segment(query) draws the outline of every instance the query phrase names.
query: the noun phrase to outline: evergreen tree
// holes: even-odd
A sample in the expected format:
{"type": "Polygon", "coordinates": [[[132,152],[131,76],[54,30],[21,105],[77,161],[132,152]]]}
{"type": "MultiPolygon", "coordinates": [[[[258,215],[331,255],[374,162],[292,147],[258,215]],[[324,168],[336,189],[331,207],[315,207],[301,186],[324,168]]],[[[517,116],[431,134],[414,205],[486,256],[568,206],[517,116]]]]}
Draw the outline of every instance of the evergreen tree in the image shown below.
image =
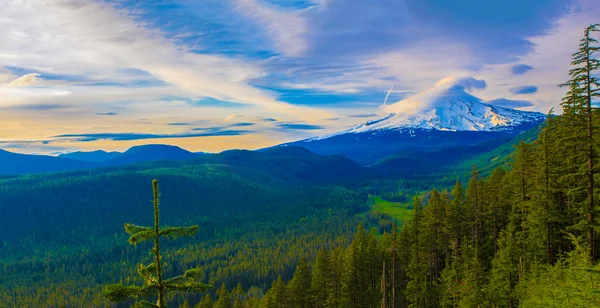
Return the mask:
{"type": "Polygon", "coordinates": [[[211,286],[199,282],[193,281],[197,278],[201,277],[202,273],[201,269],[194,269],[188,270],[182,275],[167,279],[163,279],[163,264],[160,252],[160,245],[159,238],[164,237],[171,239],[177,239],[184,236],[192,236],[196,234],[198,230],[198,226],[185,227],[166,227],[160,228],[159,223],[159,189],[157,180],[153,180],[152,185],[153,189],[154,223],[154,227],[146,227],[134,225],[129,223],[125,224],[125,231],[130,234],[129,243],[134,245],[149,240],[154,240],[154,245],[152,252],[154,256],[155,262],[146,266],[142,264],[138,265],[137,270],[138,274],[144,279],[145,286],[124,286],[120,284],[112,284],[104,286],[103,295],[111,301],[116,302],[122,302],[129,298],[133,298],[144,297],[156,294],[158,298],[156,305],[150,303],[142,300],[141,304],[151,307],[156,307],[161,308],[166,307],[165,296],[166,292],[174,291],[195,292],[203,292],[211,286]]]}
{"type": "Polygon", "coordinates": [[[344,258],[344,266],[342,276],[341,300],[340,307],[353,307],[360,308],[367,307],[370,299],[367,294],[370,285],[368,280],[369,274],[368,267],[366,263],[366,257],[365,252],[368,244],[366,234],[362,222],[358,227],[354,237],[353,241],[347,249],[344,258]]]}
{"type": "Polygon", "coordinates": [[[600,32],[600,24],[593,24],[585,29],[584,36],[581,40],[578,51],[573,54],[572,68],[569,72],[571,79],[560,87],[568,87],[568,91],[562,103],[564,114],[569,118],[574,130],[586,132],[583,137],[576,142],[583,150],[585,161],[584,167],[578,170],[577,174],[583,176],[585,185],[587,207],[583,211],[587,217],[587,221],[582,224],[587,234],[587,243],[590,248],[590,254],[593,260],[596,256],[595,229],[597,228],[595,218],[596,209],[594,205],[595,199],[594,194],[596,189],[594,176],[598,171],[595,162],[598,154],[596,141],[594,138],[595,124],[593,105],[594,100],[600,96],[600,77],[596,74],[600,67],[600,60],[595,58],[596,53],[600,52],[600,47],[597,40],[591,36],[596,32],[600,32]]]}
{"type": "Polygon", "coordinates": [[[375,229],[372,229],[366,239],[365,248],[363,254],[364,266],[362,270],[363,271],[367,272],[366,278],[367,282],[367,289],[365,306],[374,308],[377,307],[381,297],[381,293],[380,289],[381,285],[382,265],[383,260],[382,256],[382,252],[378,244],[378,241],[375,234],[375,229]]]}
{"type": "Polygon", "coordinates": [[[391,308],[397,308],[397,297],[398,289],[397,285],[398,269],[398,253],[400,249],[399,245],[398,230],[397,226],[394,222],[392,226],[392,231],[386,238],[388,242],[387,247],[387,252],[389,255],[389,259],[391,259],[391,268],[390,279],[391,291],[390,289],[391,297],[391,308]]]}
{"type": "Polygon", "coordinates": [[[446,209],[446,215],[445,232],[448,236],[448,243],[453,253],[451,255],[452,258],[457,257],[461,246],[461,241],[466,234],[464,228],[465,224],[464,220],[465,210],[465,199],[464,190],[460,182],[457,180],[451,194],[452,199],[446,209]]]}
{"type": "Polygon", "coordinates": [[[180,308],[191,308],[187,299],[185,299],[183,303],[178,307],[180,308]]]}
{"type": "Polygon", "coordinates": [[[290,295],[290,302],[292,307],[303,308],[309,308],[311,301],[311,281],[310,272],[306,262],[303,258],[297,266],[292,279],[289,283],[288,287],[290,295]]]}
{"type": "Polygon", "coordinates": [[[479,253],[479,249],[483,239],[483,216],[481,204],[482,200],[480,189],[480,185],[479,172],[476,165],[474,165],[472,170],[470,179],[466,191],[466,195],[468,211],[471,216],[469,220],[472,241],[478,254],[479,253]]]}
{"type": "Polygon", "coordinates": [[[239,284],[239,281],[236,287],[232,292],[232,295],[231,293],[234,303],[233,308],[243,308],[243,304],[244,294],[245,296],[244,290],[240,282],[239,284]]]}
{"type": "Polygon", "coordinates": [[[501,233],[499,244],[499,250],[493,261],[493,266],[490,273],[490,284],[485,288],[486,296],[491,304],[496,307],[508,307],[512,308],[518,306],[516,287],[522,277],[520,270],[520,265],[522,261],[519,239],[516,235],[517,231],[513,221],[501,233]]]}
{"type": "Polygon", "coordinates": [[[274,283],[272,287],[271,291],[273,291],[271,296],[272,296],[273,307],[278,308],[284,308],[288,307],[289,300],[288,299],[288,291],[282,277],[280,275],[277,280],[274,283]]]}
{"type": "Polygon", "coordinates": [[[217,301],[214,304],[214,308],[232,308],[232,301],[231,296],[226,287],[224,283],[223,283],[221,287],[218,291],[217,293],[218,297],[217,301]]]}
{"type": "Polygon", "coordinates": [[[210,295],[211,294],[207,294],[201,299],[202,300],[193,307],[196,308],[212,308],[213,306],[213,301],[210,295]]]}
{"type": "Polygon", "coordinates": [[[341,246],[331,251],[329,260],[330,268],[330,275],[327,280],[327,287],[328,293],[325,307],[330,308],[337,308],[341,306],[340,301],[342,294],[342,279],[345,267],[344,256],[345,258],[345,250],[341,246]]]}
{"type": "Polygon", "coordinates": [[[332,276],[330,266],[330,256],[327,250],[322,248],[317,255],[312,273],[311,284],[311,291],[313,298],[314,307],[319,308],[327,307],[326,306],[328,295],[331,291],[328,287],[328,281],[332,276]]]}
{"type": "Polygon", "coordinates": [[[413,209],[414,213],[411,221],[406,226],[406,230],[411,242],[411,256],[407,271],[407,275],[409,280],[405,291],[406,296],[410,303],[409,307],[416,307],[418,308],[427,306],[427,301],[428,269],[427,267],[428,261],[425,257],[424,250],[424,244],[421,240],[421,229],[423,226],[423,211],[421,207],[421,200],[416,196],[413,201],[413,209]]]}

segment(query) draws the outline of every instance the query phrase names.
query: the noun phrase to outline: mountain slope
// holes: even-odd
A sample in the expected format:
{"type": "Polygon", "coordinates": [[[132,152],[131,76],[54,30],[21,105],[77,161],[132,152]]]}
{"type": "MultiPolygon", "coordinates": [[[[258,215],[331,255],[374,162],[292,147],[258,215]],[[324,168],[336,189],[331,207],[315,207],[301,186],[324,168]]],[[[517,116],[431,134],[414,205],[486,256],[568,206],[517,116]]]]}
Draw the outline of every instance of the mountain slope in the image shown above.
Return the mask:
{"type": "Polygon", "coordinates": [[[385,117],[364,123],[345,131],[290,143],[281,146],[301,146],[319,154],[329,155],[340,154],[362,164],[372,164],[390,155],[403,151],[430,151],[449,147],[470,146],[487,141],[510,138],[526,130],[536,127],[545,120],[545,115],[541,113],[523,111],[491,105],[468,93],[469,84],[477,81],[449,79],[441,81],[432,89],[392,105],[382,107],[388,113],[385,117]]]}
{"type": "Polygon", "coordinates": [[[123,153],[117,152],[94,151],[92,152],[77,152],[59,155],[58,157],[43,155],[33,155],[14,153],[2,150],[0,150],[0,175],[11,175],[32,174],[49,172],[66,171],[95,168],[123,166],[136,163],[161,160],[184,160],[199,157],[205,154],[193,153],[175,146],[167,145],[143,145],[141,146],[135,146],[123,153]]]}
{"type": "Polygon", "coordinates": [[[59,158],[66,158],[74,160],[90,162],[102,162],[110,160],[118,157],[123,154],[119,152],[108,152],[101,150],[92,151],[88,152],[80,151],[62,154],[58,155],[59,158]]]}
{"type": "Polygon", "coordinates": [[[0,175],[9,175],[24,174],[63,171],[90,168],[95,166],[93,163],[73,160],[64,158],[40,155],[30,155],[8,152],[9,151],[0,150],[0,175]]]}
{"type": "Polygon", "coordinates": [[[203,155],[190,152],[176,146],[168,145],[149,144],[149,145],[134,146],[115,158],[107,161],[102,165],[107,166],[116,166],[148,161],[167,160],[182,160],[191,159],[203,155]]]}

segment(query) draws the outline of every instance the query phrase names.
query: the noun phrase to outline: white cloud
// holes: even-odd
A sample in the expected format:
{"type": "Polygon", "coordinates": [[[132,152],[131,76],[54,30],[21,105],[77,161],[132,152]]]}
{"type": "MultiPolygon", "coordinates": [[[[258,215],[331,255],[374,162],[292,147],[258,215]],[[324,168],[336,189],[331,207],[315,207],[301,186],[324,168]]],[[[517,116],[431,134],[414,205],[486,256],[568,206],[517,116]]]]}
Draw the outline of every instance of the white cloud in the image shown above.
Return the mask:
{"type": "Polygon", "coordinates": [[[120,73],[120,69],[134,68],[145,71],[178,89],[180,95],[195,97],[212,97],[220,100],[237,102],[259,106],[265,110],[288,114],[288,116],[299,117],[309,114],[314,117],[328,117],[326,113],[314,109],[298,114],[297,109],[277,101],[274,94],[248,85],[249,81],[264,74],[261,68],[242,61],[218,55],[195,54],[161,36],[160,32],[146,28],[130,19],[126,12],[120,12],[103,3],[79,0],[9,0],[2,8],[2,18],[0,22],[0,35],[3,39],[0,48],[0,67],[5,66],[21,67],[54,74],[81,76],[91,79],[107,80],[129,78],[120,73]]]}
{"type": "Polygon", "coordinates": [[[476,92],[486,99],[493,99],[501,97],[519,99],[516,95],[511,95],[509,89],[516,86],[533,85],[538,87],[538,92],[532,96],[534,105],[523,109],[535,110],[542,112],[548,112],[550,108],[555,107],[555,112],[560,112],[559,104],[566,90],[558,87],[558,85],[565,82],[569,79],[568,72],[570,68],[571,56],[578,48],[579,41],[582,37],[584,28],[591,23],[599,22],[600,7],[596,1],[580,0],[570,13],[557,20],[554,26],[547,35],[528,39],[534,44],[533,51],[519,57],[517,62],[533,66],[532,70],[522,75],[514,75],[509,68],[516,63],[492,65],[486,66],[479,75],[488,82],[489,87],[487,91],[476,92]]]}
{"type": "Polygon", "coordinates": [[[40,75],[36,73],[30,73],[32,74],[27,74],[20,77],[7,83],[7,86],[12,87],[19,87],[32,85],[36,84],[37,80],[37,79],[40,75]]]}
{"type": "Polygon", "coordinates": [[[308,10],[294,10],[288,11],[280,10],[272,6],[267,5],[254,0],[237,0],[237,9],[261,23],[266,27],[274,42],[276,47],[287,56],[296,57],[302,55],[307,48],[306,34],[308,30],[306,17],[302,15],[308,10]]]}

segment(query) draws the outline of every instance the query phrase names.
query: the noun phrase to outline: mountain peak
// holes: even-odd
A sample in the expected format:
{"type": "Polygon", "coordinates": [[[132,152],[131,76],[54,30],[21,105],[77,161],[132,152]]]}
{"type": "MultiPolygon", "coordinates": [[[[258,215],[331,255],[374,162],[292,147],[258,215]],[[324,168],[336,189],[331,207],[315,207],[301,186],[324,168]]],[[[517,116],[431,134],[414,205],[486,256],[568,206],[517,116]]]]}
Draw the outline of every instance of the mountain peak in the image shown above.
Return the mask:
{"type": "MultiPolygon", "coordinates": [[[[382,130],[407,130],[418,129],[448,131],[455,131],[518,132],[540,123],[545,119],[545,115],[537,112],[522,111],[493,105],[485,102],[481,99],[467,92],[474,88],[485,88],[485,81],[471,78],[446,78],[437,83],[433,88],[390,105],[385,105],[381,108],[389,114],[379,119],[369,121],[342,132],[335,134],[372,132],[382,130]]],[[[334,135],[330,135],[316,139],[328,138],[334,135]]]]}

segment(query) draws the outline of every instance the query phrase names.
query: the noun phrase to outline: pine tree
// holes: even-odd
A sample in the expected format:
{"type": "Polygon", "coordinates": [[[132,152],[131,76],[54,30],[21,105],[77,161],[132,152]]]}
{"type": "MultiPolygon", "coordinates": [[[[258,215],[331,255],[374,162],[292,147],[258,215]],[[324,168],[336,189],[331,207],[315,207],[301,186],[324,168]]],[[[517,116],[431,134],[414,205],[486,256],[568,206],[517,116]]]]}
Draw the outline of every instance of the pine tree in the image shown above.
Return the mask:
{"type": "Polygon", "coordinates": [[[598,172],[595,162],[597,158],[597,151],[594,136],[595,124],[593,105],[594,99],[600,97],[600,78],[596,73],[600,68],[600,60],[593,57],[600,51],[597,40],[591,36],[596,32],[600,32],[600,24],[593,24],[585,29],[584,36],[581,40],[578,51],[573,54],[572,68],[569,72],[571,79],[560,87],[568,87],[568,91],[562,103],[564,114],[571,118],[574,129],[585,131],[585,136],[579,141],[585,155],[585,167],[582,174],[586,183],[587,206],[584,212],[588,218],[584,227],[587,234],[587,241],[592,259],[596,257],[595,230],[596,226],[595,217],[594,193],[595,187],[594,175],[598,172]]]}
{"type": "Polygon", "coordinates": [[[157,180],[153,180],[152,184],[154,200],[153,199],[154,213],[154,227],[149,227],[139,226],[127,223],[125,225],[125,231],[130,234],[129,243],[134,245],[149,240],[154,240],[154,246],[152,250],[155,261],[147,266],[139,264],[137,268],[138,274],[144,279],[145,286],[124,286],[120,284],[114,284],[106,285],[103,290],[103,295],[113,302],[122,302],[129,298],[133,298],[144,297],[157,294],[158,298],[156,305],[145,301],[140,302],[148,307],[155,307],[162,308],[166,307],[165,296],[166,292],[174,291],[195,292],[205,292],[210,286],[193,280],[202,276],[202,269],[194,269],[188,270],[182,275],[167,279],[163,279],[163,264],[160,252],[160,245],[159,238],[164,237],[171,239],[177,239],[184,236],[192,236],[196,234],[198,230],[198,226],[184,227],[166,227],[160,228],[159,223],[159,189],[157,180]]]}
{"type": "MultiPolygon", "coordinates": [[[[397,286],[398,266],[398,261],[397,263],[399,249],[399,245],[398,232],[397,226],[394,222],[392,225],[392,233],[388,236],[389,242],[388,247],[386,251],[390,255],[391,263],[391,278],[390,276],[391,284],[391,308],[397,308],[397,301],[396,297],[398,290],[397,286]]],[[[384,272],[385,275],[385,269],[384,272]]]]}
{"type": "Polygon", "coordinates": [[[244,290],[241,284],[242,283],[238,283],[236,287],[232,292],[232,296],[234,303],[233,308],[243,308],[243,304],[244,294],[245,296],[244,290]]]}
{"type": "Polygon", "coordinates": [[[330,275],[327,280],[327,287],[328,291],[326,303],[325,307],[330,308],[336,308],[340,307],[340,302],[342,294],[342,275],[343,277],[345,263],[344,262],[345,251],[341,246],[331,251],[329,260],[330,268],[330,275]]]}
{"type": "Polygon", "coordinates": [[[479,172],[476,165],[474,165],[472,170],[471,175],[466,191],[467,205],[469,209],[469,213],[471,214],[470,223],[472,235],[471,235],[473,243],[475,248],[478,252],[483,238],[482,234],[483,215],[481,205],[481,201],[479,172]]]}
{"type": "Polygon", "coordinates": [[[217,294],[218,294],[218,298],[216,302],[214,304],[214,308],[232,308],[232,301],[231,296],[228,291],[224,283],[223,283],[221,287],[218,291],[217,294]]]}
{"type": "Polygon", "coordinates": [[[187,299],[185,299],[183,303],[178,307],[181,308],[190,308],[190,307],[189,303],[187,299]]]}
{"type": "Polygon", "coordinates": [[[277,280],[273,283],[273,285],[271,289],[272,293],[272,299],[274,306],[272,307],[280,308],[284,308],[288,307],[289,300],[288,299],[288,291],[282,277],[280,275],[277,280]]]}
{"type": "Polygon", "coordinates": [[[446,215],[445,232],[448,236],[448,243],[453,252],[452,257],[457,256],[461,246],[461,240],[467,234],[464,230],[465,200],[464,190],[460,182],[457,180],[451,193],[452,199],[446,209],[446,215]]]}
{"type": "Polygon", "coordinates": [[[416,196],[413,201],[413,207],[414,213],[411,221],[406,226],[406,231],[409,235],[411,242],[411,256],[407,271],[407,275],[409,280],[405,291],[406,296],[410,303],[409,307],[427,307],[427,293],[428,275],[427,260],[425,259],[424,252],[425,247],[421,240],[422,239],[421,230],[423,226],[423,212],[420,199],[416,196]]]}
{"type": "Polygon", "coordinates": [[[537,149],[535,157],[536,164],[535,181],[535,185],[533,195],[533,209],[530,218],[532,221],[532,226],[535,230],[530,233],[534,236],[530,238],[536,242],[533,249],[544,250],[533,254],[539,255],[543,252],[547,264],[553,264],[558,254],[558,247],[563,240],[559,230],[557,230],[561,223],[566,220],[566,207],[561,209],[560,198],[561,194],[557,178],[559,174],[557,166],[562,163],[555,149],[559,148],[555,125],[556,127],[557,122],[554,118],[551,109],[536,141],[537,149]]]}
{"type": "Polygon", "coordinates": [[[364,250],[362,254],[365,261],[363,271],[366,271],[367,289],[365,306],[374,308],[378,306],[379,301],[381,297],[381,293],[380,289],[381,285],[381,279],[382,269],[381,265],[383,260],[382,257],[382,253],[375,234],[375,229],[372,229],[367,236],[364,250]]]}
{"type": "Polygon", "coordinates": [[[202,300],[193,307],[196,308],[212,308],[213,306],[213,301],[210,295],[211,294],[207,294],[201,299],[202,300]]]}
{"type": "Polygon", "coordinates": [[[365,253],[367,249],[368,245],[367,237],[364,228],[362,222],[358,227],[351,244],[346,250],[344,258],[344,266],[342,274],[342,279],[341,298],[340,307],[359,308],[367,307],[370,299],[367,294],[370,285],[368,280],[369,274],[369,269],[366,260],[368,257],[365,253]]]}
{"type": "Polygon", "coordinates": [[[303,258],[297,266],[292,279],[289,283],[288,287],[290,294],[290,301],[292,307],[303,308],[309,308],[311,301],[311,281],[310,272],[306,262],[303,258]]]}
{"type": "Polygon", "coordinates": [[[360,304],[360,294],[361,286],[359,285],[358,262],[359,255],[358,250],[358,243],[354,240],[346,250],[344,257],[344,265],[342,275],[341,293],[340,302],[340,307],[347,308],[358,307],[362,307],[360,304]]]}
{"type": "Polygon", "coordinates": [[[499,244],[499,250],[493,261],[493,266],[490,275],[490,284],[485,288],[486,296],[492,305],[498,307],[517,307],[517,303],[516,287],[522,277],[520,269],[521,259],[521,247],[514,222],[511,222],[501,233],[499,244]]]}
{"type": "Polygon", "coordinates": [[[312,272],[311,285],[311,291],[313,298],[314,307],[320,308],[325,307],[327,300],[329,292],[332,292],[328,288],[328,280],[331,276],[330,261],[330,256],[327,250],[323,248],[318,253],[316,258],[314,267],[312,272]]]}

